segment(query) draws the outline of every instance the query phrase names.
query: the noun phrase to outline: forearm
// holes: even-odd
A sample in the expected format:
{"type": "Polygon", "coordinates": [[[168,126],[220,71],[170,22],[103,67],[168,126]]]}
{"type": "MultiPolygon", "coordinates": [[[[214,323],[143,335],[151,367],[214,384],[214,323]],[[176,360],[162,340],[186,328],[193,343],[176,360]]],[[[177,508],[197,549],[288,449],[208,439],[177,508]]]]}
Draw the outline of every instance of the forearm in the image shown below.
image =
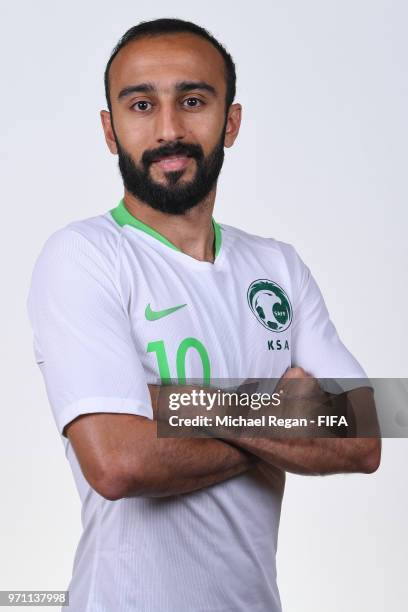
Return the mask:
{"type": "Polygon", "coordinates": [[[309,475],[319,475],[352,472],[371,473],[378,468],[380,453],[380,442],[378,438],[327,438],[293,439],[238,438],[229,441],[236,446],[252,453],[264,461],[280,469],[298,474],[309,475]]]}
{"type": "Polygon", "coordinates": [[[121,448],[122,468],[121,473],[126,475],[122,497],[140,496],[157,497],[186,493],[212,485],[242,473],[254,465],[257,459],[245,451],[220,440],[200,438],[157,438],[156,422],[143,419],[143,423],[138,425],[136,438],[132,435],[127,448],[121,448]]]}
{"type": "Polygon", "coordinates": [[[254,454],[267,463],[285,471],[307,475],[318,475],[353,472],[372,473],[378,468],[381,454],[381,440],[372,389],[368,387],[358,388],[331,398],[327,407],[327,395],[323,392],[315,379],[307,374],[300,368],[293,368],[286,373],[278,385],[289,397],[282,406],[283,411],[288,407],[293,411],[293,407],[297,408],[299,414],[310,415],[310,405],[306,401],[313,398],[312,406],[324,409],[324,413],[330,408],[334,414],[345,412],[349,423],[355,423],[350,429],[354,437],[343,438],[337,437],[277,438],[253,438],[237,437],[229,442],[254,454]]]}

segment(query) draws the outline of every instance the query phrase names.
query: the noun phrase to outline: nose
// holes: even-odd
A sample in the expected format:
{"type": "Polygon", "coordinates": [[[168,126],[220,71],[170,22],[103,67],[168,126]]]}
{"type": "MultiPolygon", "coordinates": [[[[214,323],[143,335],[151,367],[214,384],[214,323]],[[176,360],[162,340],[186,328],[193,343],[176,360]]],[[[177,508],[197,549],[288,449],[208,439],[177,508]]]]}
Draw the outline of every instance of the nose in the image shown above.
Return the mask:
{"type": "Polygon", "coordinates": [[[161,144],[183,139],[185,135],[185,131],[180,114],[174,106],[175,105],[168,103],[170,104],[162,104],[160,109],[156,116],[156,134],[157,142],[161,144]]]}

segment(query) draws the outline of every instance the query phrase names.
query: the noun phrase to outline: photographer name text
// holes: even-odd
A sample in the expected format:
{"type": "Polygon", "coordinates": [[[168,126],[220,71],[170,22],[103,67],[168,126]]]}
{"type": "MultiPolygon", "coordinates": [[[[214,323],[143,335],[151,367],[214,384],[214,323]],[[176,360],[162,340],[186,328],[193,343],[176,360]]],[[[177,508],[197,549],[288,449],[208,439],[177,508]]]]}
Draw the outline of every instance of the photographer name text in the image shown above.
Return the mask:
{"type": "Polygon", "coordinates": [[[173,427],[247,427],[257,428],[260,427],[299,428],[312,426],[323,427],[348,426],[347,420],[344,416],[330,415],[319,415],[315,419],[299,418],[282,418],[275,415],[263,415],[258,417],[228,416],[218,416],[212,417],[204,415],[198,415],[194,417],[187,418],[176,415],[171,415],[168,420],[169,425],[173,427]]]}

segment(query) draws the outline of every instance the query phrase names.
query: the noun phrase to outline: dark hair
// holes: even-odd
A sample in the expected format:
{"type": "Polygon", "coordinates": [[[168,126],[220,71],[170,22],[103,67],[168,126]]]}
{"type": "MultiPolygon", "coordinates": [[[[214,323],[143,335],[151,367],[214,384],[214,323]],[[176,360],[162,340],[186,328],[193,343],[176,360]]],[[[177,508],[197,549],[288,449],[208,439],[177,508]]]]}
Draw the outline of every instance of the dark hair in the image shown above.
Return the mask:
{"type": "Polygon", "coordinates": [[[209,42],[219,51],[223,58],[225,63],[226,81],[227,88],[226,95],[226,109],[230,106],[235,98],[236,88],[236,78],[235,65],[231,56],[227,51],[222,44],[217,41],[207,30],[191,22],[174,18],[163,18],[150,21],[142,22],[126,31],[113,50],[106,66],[104,76],[105,92],[107,104],[111,113],[111,104],[109,88],[109,71],[112,62],[120,50],[132,41],[146,37],[151,37],[176,33],[189,33],[194,34],[203,38],[209,42]]]}

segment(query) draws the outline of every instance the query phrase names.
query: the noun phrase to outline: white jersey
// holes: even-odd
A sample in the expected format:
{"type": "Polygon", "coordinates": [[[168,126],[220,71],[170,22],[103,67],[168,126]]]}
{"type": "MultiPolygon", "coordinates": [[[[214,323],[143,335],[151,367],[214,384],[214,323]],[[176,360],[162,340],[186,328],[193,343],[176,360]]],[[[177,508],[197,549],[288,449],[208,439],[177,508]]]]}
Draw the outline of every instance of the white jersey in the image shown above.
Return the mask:
{"type": "Polygon", "coordinates": [[[70,585],[70,612],[279,612],[281,608],[277,586],[275,557],[284,478],[283,472],[272,483],[256,468],[223,482],[190,493],[162,498],[133,497],[110,501],[97,494],[85,479],[63,428],[78,415],[95,412],[128,413],[153,418],[147,383],[168,379],[215,379],[279,378],[289,366],[300,366],[316,377],[365,378],[364,371],[341,342],[312,275],[291,245],[213,222],[215,234],[215,263],[199,261],[181,251],[165,238],[132,216],[121,201],[117,208],[102,215],[72,223],[52,235],[45,244],[34,269],[28,304],[33,331],[36,360],[44,377],[49,399],[82,502],[83,533],[76,552],[70,585]]]}

